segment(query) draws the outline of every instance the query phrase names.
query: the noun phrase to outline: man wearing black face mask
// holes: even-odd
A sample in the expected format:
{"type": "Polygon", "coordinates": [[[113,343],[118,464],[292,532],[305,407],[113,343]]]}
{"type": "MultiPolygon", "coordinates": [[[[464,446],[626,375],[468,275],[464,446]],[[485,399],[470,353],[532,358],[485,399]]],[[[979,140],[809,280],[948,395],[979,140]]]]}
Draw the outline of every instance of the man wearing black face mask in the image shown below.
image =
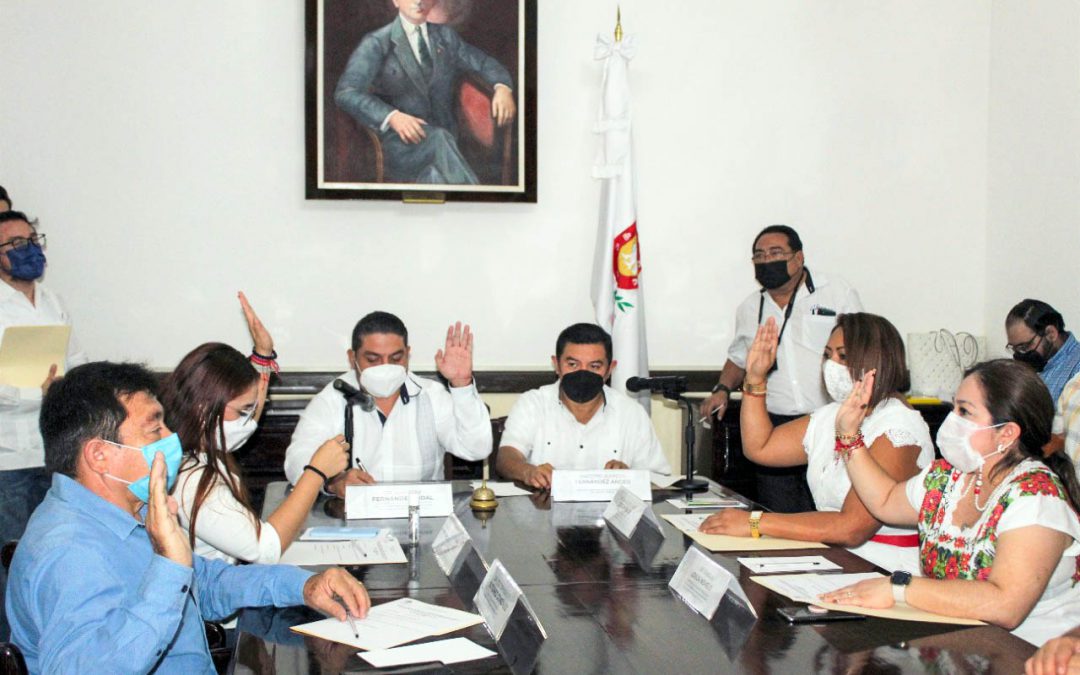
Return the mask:
{"type": "Polygon", "coordinates": [[[496,470],[503,476],[542,489],[550,488],[553,469],[640,469],[667,474],[670,469],[649,418],[642,407],[625,395],[604,385],[614,366],[611,337],[599,325],[580,323],[566,328],[558,337],[552,362],[560,381],[522,394],[509,413],[496,462],[496,470]]]}
{"type": "MultiPolygon", "coordinates": [[[[44,466],[44,448],[38,425],[38,418],[42,395],[55,378],[58,363],[47,373],[43,373],[41,386],[23,387],[0,383],[0,542],[17,539],[22,535],[31,514],[44,498],[51,482],[44,466]]],[[[44,235],[37,232],[26,215],[18,211],[0,211],[0,341],[5,328],[15,326],[71,324],[69,315],[59,297],[37,281],[44,273],[44,235]]],[[[71,368],[87,361],[72,335],[69,341],[66,367],[71,368]]],[[[7,639],[8,628],[3,611],[0,611],[0,641],[7,639]]],[[[0,610],[2,606],[6,574],[0,568],[0,610]]]]}
{"type": "Polygon", "coordinates": [[[1048,388],[1053,399],[1057,401],[1068,381],[1080,371],[1080,345],[1073,335],[1066,331],[1062,315],[1047,303],[1032,299],[1025,299],[1012,308],[1006,318],[1007,347],[1014,359],[1028,364],[1036,370],[1048,388]]]}
{"type": "MultiPolygon", "coordinates": [[[[756,280],[763,287],[745,299],[737,308],[735,334],[719,379],[710,397],[701,404],[702,418],[723,417],[732,392],[742,385],[747,353],[759,326],[772,316],[781,328],[776,364],[767,381],[767,408],[774,427],[808,413],[829,402],[821,377],[822,353],[839,314],[863,311],[858,294],[844,280],[816,271],[812,274],[806,266],[801,238],[794,229],[785,225],[773,225],[763,229],[753,241],[752,254],[756,280]]],[[[758,467],[758,501],[778,512],[794,513],[815,510],[805,480],[805,468],[773,469],[758,467]]]]}

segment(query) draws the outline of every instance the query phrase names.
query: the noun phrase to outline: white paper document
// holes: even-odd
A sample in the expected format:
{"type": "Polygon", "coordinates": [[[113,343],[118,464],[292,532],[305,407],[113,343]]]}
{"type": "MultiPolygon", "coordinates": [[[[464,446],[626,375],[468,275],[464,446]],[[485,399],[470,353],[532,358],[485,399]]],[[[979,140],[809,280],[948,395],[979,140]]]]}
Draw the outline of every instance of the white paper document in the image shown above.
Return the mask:
{"type": "MultiPolygon", "coordinates": [[[[487,486],[494,491],[496,497],[527,496],[533,494],[528,490],[516,486],[513,482],[503,482],[487,481],[487,486]]],[[[471,481],[470,485],[474,490],[480,487],[484,483],[481,481],[471,481]]]]}
{"type": "Polygon", "coordinates": [[[362,652],[357,654],[376,668],[384,668],[410,664],[439,662],[445,664],[450,664],[487,658],[496,656],[496,652],[482,647],[466,638],[454,638],[388,649],[362,652]]]}
{"type": "Polygon", "coordinates": [[[609,501],[620,487],[624,486],[642,500],[651,501],[651,485],[649,472],[642,470],[557,470],[552,472],[551,496],[553,501],[571,501],[586,502],[609,501]]]}
{"type": "Polygon", "coordinates": [[[665,518],[679,530],[685,533],[695,532],[699,529],[701,524],[708,518],[708,514],[665,514],[665,518]]]}
{"type": "Polygon", "coordinates": [[[297,541],[290,545],[280,558],[280,563],[302,566],[309,565],[370,565],[403,563],[407,562],[404,552],[396,538],[389,534],[372,539],[357,539],[341,541],[297,541]]]}
{"type": "Polygon", "coordinates": [[[748,569],[753,573],[760,574],[787,573],[804,571],[819,572],[842,569],[840,566],[822,556],[773,556],[771,557],[739,557],[738,562],[748,569]]]}
{"type": "Polygon", "coordinates": [[[867,573],[833,574],[820,575],[816,574],[798,574],[785,577],[776,577],[770,578],[770,587],[792,600],[812,604],[820,604],[819,596],[867,579],[878,578],[884,576],[874,572],[867,573]]]}
{"type": "Polygon", "coordinates": [[[482,616],[496,642],[500,639],[517,601],[522,595],[522,591],[516,582],[512,579],[500,560],[496,558],[476,593],[474,600],[477,609],[482,616]]]}
{"type": "Polygon", "coordinates": [[[2,340],[0,340],[0,383],[18,387],[40,387],[45,380],[52,365],[57,365],[57,377],[65,374],[66,355],[71,329],[70,325],[46,325],[42,326],[10,326],[3,330],[2,340]]]}
{"type": "Polygon", "coordinates": [[[678,498],[665,500],[674,507],[681,509],[709,509],[732,508],[744,508],[748,505],[736,498],[728,498],[710,494],[706,495],[693,497],[688,500],[684,498],[678,498]]]}
{"type": "Polygon", "coordinates": [[[372,485],[350,485],[346,487],[345,508],[347,519],[373,519],[406,518],[408,514],[408,500],[411,493],[419,493],[421,517],[444,517],[453,512],[452,486],[448,483],[424,483],[402,484],[387,483],[372,485]]]}
{"type": "Polygon", "coordinates": [[[302,541],[341,541],[353,539],[368,539],[376,537],[389,530],[381,530],[377,528],[325,526],[307,528],[299,538],[302,541]]]}
{"type": "Polygon", "coordinates": [[[372,607],[365,619],[354,621],[359,637],[355,636],[348,622],[344,622],[331,618],[292,627],[293,631],[367,650],[387,649],[428,636],[441,635],[482,623],[484,619],[479,615],[450,608],[433,605],[409,598],[403,598],[372,607]]]}

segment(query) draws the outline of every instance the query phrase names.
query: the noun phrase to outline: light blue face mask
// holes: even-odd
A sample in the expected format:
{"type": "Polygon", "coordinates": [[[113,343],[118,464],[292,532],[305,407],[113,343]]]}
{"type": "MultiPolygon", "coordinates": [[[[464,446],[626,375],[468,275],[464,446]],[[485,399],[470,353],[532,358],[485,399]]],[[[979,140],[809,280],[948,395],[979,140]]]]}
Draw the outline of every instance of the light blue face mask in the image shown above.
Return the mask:
{"type": "MultiPolygon", "coordinates": [[[[109,441],[104,441],[115,446],[133,450],[141,453],[149,469],[157,452],[162,452],[165,461],[167,472],[167,491],[172,489],[175,484],[183,455],[183,449],[178,434],[174,433],[140,448],[109,441]]],[[[128,489],[142,502],[149,503],[149,474],[133,482],[105,473],[108,477],[128,485],[128,489]]]]}

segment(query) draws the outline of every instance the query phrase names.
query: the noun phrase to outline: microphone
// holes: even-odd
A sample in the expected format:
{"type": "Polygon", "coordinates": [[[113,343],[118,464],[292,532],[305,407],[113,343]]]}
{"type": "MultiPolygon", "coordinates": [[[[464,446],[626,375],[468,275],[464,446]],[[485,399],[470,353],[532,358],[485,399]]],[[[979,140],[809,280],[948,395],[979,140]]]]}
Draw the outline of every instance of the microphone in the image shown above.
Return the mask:
{"type": "Polygon", "coordinates": [[[687,391],[688,387],[686,376],[679,375],[677,376],[666,376],[645,378],[639,377],[632,377],[627,380],[625,384],[626,388],[629,392],[639,392],[643,391],[656,392],[667,394],[678,394],[687,391]]]}
{"type": "Polygon", "coordinates": [[[333,385],[334,389],[340,392],[349,403],[355,403],[359,405],[363,411],[370,412],[374,407],[374,402],[371,396],[367,392],[354,387],[342,379],[339,378],[334,380],[333,385]]]}

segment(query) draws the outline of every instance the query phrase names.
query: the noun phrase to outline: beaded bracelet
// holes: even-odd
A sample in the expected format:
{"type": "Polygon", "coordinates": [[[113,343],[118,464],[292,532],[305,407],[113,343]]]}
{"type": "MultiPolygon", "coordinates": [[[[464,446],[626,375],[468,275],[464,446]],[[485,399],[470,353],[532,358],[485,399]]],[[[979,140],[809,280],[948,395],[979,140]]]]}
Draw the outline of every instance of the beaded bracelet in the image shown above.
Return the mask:
{"type": "Polygon", "coordinates": [[[860,447],[865,447],[863,435],[860,431],[852,437],[852,440],[848,441],[843,440],[840,434],[836,434],[836,443],[834,449],[835,456],[839,460],[848,461],[854,450],[860,447]]]}
{"type": "Polygon", "coordinates": [[[281,372],[276,360],[277,356],[276,350],[272,352],[270,356],[265,356],[258,353],[253,349],[251,354],[249,360],[258,371],[267,374],[281,372]]]}

